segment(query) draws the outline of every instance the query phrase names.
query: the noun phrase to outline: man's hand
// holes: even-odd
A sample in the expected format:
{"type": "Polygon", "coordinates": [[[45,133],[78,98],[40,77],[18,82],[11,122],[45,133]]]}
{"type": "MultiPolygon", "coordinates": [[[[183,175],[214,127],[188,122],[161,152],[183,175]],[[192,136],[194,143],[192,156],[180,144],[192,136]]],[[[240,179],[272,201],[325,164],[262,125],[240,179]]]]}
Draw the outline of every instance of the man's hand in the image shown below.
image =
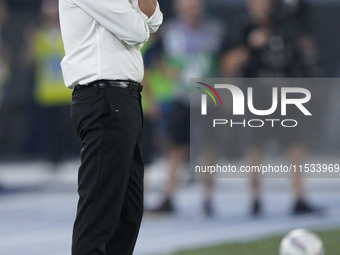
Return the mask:
{"type": "Polygon", "coordinates": [[[157,0],[138,0],[139,7],[144,14],[149,18],[153,15],[157,6],[157,0]]]}

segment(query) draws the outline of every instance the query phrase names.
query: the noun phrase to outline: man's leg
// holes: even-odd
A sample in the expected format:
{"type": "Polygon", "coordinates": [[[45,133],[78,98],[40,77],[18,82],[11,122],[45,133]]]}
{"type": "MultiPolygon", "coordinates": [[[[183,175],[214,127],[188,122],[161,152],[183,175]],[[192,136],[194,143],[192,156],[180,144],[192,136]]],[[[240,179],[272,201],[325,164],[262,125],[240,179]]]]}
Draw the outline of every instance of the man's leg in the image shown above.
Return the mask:
{"type": "Polygon", "coordinates": [[[132,94],[127,90],[116,88],[101,89],[93,88],[78,89],[74,94],[71,114],[83,147],[81,155],[81,165],[79,171],[78,189],[79,197],[77,216],[74,225],[72,251],[72,255],[106,255],[106,244],[114,232],[119,226],[119,222],[129,181],[135,147],[141,134],[142,120],[139,98],[137,94],[132,94]]]}
{"type": "MultiPolygon", "coordinates": [[[[257,173],[253,172],[251,176],[250,181],[250,187],[252,199],[251,211],[251,215],[254,216],[258,216],[261,212],[261,176],[257,173]]],[[[261,163],[263,159],[263,150],[259,148],[252,148],[248,153],[247,157],[248,159],[247,160],[251,166],[259,166],[261,163]]]]}
{"type": "Polygon", "coordinates": [[[143,175],[144,171],[142,158],[141,151],[141,138],[140,138],[134,152],[133,159],[131,167],[129,180],[122,210],[119,220],[119,225],[113,234],[109,242],[107,243],[106,248],[107,255],[125,254],[128,255],[132,254],[137,238],[142,218],[143,212],[143,175]]]}
{"type": "MultiPolygon", "coordinates": [[[[304,180],[302,174],[299,172],[295,172],[292,180],[294,196],[295,199],[292,210],[293,215],[297,215],[307,213],[313,213],[320,214],[323,212],[322,208],[318,208],[311,204],[307,201],[305,195],[304,180]]],[[[303,165],[305,158],[306,158],[307,150],[306,146],[302,143],[295,143],[290,146],[288,150],[289,157],[292,164],[298,166],[303,165]]]]}
{"type": "MultiPolygon", "coordinates": [[[[298,166],[303,164],[305,160],[306,156],[306,147],[302,144],[294,144],[289,147],[288,151],[288,155],[291,163],[294,165],[298,166]]],[[[300,172],[296,172],[295,174],[294,172],[294,177],[292,180],[294,196],[296,200],[296,201],[301,200],[304,198],[304,186],[303,179],[300,172]]]]}
{"type": "Polygon", "coordinates": [[[174,195],[177,189],[178,179],[179,175],[178,171],[188,155],[189,146],[190,140],[190,110],[189,106],[179,101],[175,103],[175,104],[170,114],[169,131],[169,136],[172,143],[171,147],[167,156],[169,164],[168,174],[167,179],[165,190],[165,197],[159,206],[151,210],[151,212],[158,213],[171,213],[175,211],[173,200],[174,195]]]}

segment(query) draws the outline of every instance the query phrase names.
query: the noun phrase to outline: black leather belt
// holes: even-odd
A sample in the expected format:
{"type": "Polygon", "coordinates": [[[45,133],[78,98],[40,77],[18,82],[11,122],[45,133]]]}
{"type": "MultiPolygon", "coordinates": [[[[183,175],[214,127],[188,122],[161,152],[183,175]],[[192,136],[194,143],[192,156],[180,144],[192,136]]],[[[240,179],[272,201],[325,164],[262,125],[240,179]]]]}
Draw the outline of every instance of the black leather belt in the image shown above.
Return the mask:
{"type": "Polygon", "coordinates": [[[99,80],[90,83],[86,85],[76,85],[75,89],[82,89],[88,87],[106,88],[113,87],[117,87],[132,90],[130,91],[142,92],[143,88],[143,84],[132,81],[111,80],[99,80]]]}

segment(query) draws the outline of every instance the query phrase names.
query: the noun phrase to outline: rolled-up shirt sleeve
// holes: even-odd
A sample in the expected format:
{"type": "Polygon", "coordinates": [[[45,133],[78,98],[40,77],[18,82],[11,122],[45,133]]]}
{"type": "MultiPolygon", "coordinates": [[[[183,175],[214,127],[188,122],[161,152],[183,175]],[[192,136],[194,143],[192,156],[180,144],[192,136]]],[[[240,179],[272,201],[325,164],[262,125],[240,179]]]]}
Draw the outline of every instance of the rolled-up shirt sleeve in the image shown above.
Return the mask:
{"type": "Polygon", "coordinates": [[[146,20],[146,22],[149,28],[150,32],[151,33],[155,33],[158,29],[162,23],[163,21],[163,15],[160,9],[158,1],[157,4],[156,9],[154,13],[150,18],[146,20]]]}
{"type": "Polygon", "coordinates": [[[157,1],[157,5],[155,10],[152,16],[149,18],[140,10],[138,6],[138,1],[134,6],[137,10],[137,11],[143,18],[147,25],[149,29],[150,33],[155,33],[163,22],[163,15],[160,9],[159,3],[157,1]]]}
{"type": "MultiPolygon", "coordinates": [[[[125,0],[101,0],[97,1],[93,0],[75,0],[74,2],[82,9],[102,26],[106,29],[112,33],[118,38],[128,44],[133,46],[138,45],[145,43],[148,39],[150,35],[150,26],[148,22],[144,20],[139,13],[138,14],[129,1],[125,0]]],[[[159,15],[155,11],[154,15],[159,15]]],[[[154,20],[152,24],[157,23],[154,20]]],[[[154,17],[152,16],[150,20],[154,17]]]]}

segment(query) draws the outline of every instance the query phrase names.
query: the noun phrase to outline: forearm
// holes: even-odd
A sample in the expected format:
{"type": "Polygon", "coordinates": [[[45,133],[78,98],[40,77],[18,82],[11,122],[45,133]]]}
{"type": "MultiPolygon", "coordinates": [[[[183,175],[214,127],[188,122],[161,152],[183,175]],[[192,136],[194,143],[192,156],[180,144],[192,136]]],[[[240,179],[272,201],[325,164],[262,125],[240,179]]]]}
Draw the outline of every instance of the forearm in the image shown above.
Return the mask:
{"type": "Polygon", "coordinates": [[[153,15],[156,9],[157,4],[157,0],[138,0],[139,7],[142,12],[149,18],[153,15]]]}
{"type": "Polygon", "coordinates": [[[88,0],[74,0],[76,4],[88,14],[95,20],[103,27],[114,34],[118,38],[126,43],[130,45],[139,45],[145,43],[149,37],[149,30],[146,25],[144,19],[141,17],[127,0],[102,0],[98,1],[88,0]]]}

